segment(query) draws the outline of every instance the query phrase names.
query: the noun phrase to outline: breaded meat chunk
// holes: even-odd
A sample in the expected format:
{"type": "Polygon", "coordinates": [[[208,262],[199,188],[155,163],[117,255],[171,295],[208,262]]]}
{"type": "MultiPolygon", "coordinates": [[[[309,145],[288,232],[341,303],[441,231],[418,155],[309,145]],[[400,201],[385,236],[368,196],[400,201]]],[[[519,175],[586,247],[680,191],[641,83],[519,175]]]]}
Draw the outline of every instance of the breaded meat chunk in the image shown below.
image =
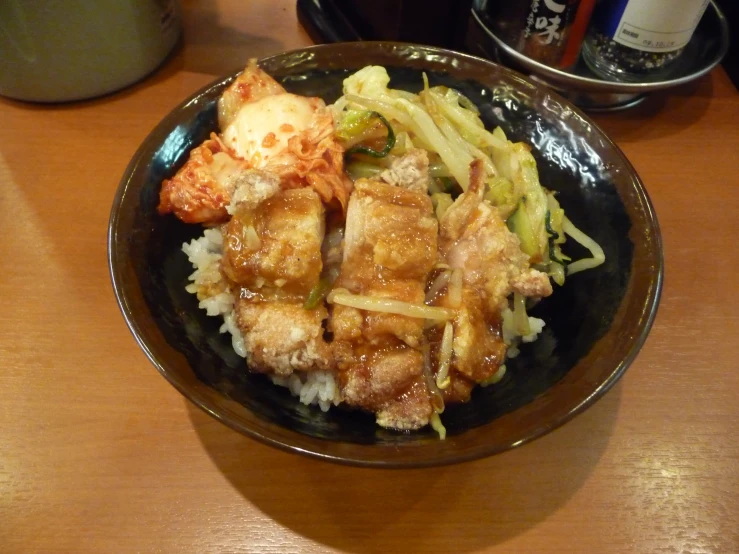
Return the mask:
{"type": "Polygon", "coordinates": [[[325,227],[324,208],[319,196],[310,188],[282,190],[256,206],[237,211],[225,228],[222,270],[231,282],[255,292],[263,288],[282,289],[294,294],[307,295],[318,283],[322,268],[321,248],[325,227]]]}
{"type": "MultiPolygon", "coordinates": [[[[429,197],[425,192],[410,190],[379,181],[360,179],[356,183],[348,204],[343,261],[335,289],[345,289],[354,295],[424,305],[426,278],[437,259],[437,224],[429,197]]],[[[421,351],[423,340],[423,319],[379,311],[360,309],[334,303],[329,324],[334,340],[332,344],[338,365],[340,389],[345,403],[374,412],[380,426],[398,429],[417,429],[427,424],[433,412],[424,375],[424,360],[421,351]]]]}
{"type": "Polygon", "coordinates": [[[544,297],[552,294],[552,287],[547,275],[530,267],[529,257],[521,250],[519,238],[510,231],[497,211],[482,199],[483,183],[473,173],[470,188],[457,199],[442,217],[439,225],[440,233],[439,242],[440,254],[451,267],[463,269],[465,284],[473,288],[484,289],[490,308],[498,311],[506,306],[508,296],[515,291],[531,297],[544,297]]]}
{"type": "Polygon", "coordinates": [[[388,169],[381,172],[379,177],[386,183],[418,192],[427,193],[429,180],[429,158],[426,150],[415,148],[408,150],[405,154],[393,160],[388,169]]]}
{"type": "Polygon", "coordinates": [[[263,302],[240,299],[236,302],[237,323],[243,334],[248,363],[253,370],[284,376],[290,375],[295,371],[306,371],[331,368],[333,364],[331,349],[324,339],[322,322],[327,316],[327,310],[322,306],[315,309],[305,309],[302,303],[275,300],[263,302]]]}

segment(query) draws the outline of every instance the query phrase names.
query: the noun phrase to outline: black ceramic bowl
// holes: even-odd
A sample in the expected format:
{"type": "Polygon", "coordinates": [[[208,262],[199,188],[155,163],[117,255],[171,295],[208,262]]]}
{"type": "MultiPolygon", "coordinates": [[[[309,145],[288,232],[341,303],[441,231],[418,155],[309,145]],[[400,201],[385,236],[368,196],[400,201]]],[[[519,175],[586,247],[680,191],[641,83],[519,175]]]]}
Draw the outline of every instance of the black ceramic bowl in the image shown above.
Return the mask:
{"type": "MultiPolygon", "coordinates": [[[[216,101],[234,75],[218,80],[182,103],[153,130],[134,156],[123,177],[113,204],[109,228],[109,262],[114,291],[129,328],[155,367],[188,399],[230,427],[273,446],[336,462],[379,467],[434,466],[479,458],[521,445],[556,428],[593,403],[617,381],[642,347],[656,312],[663,274],[661,243],[657,220],[641,181],[620,150],[594,123],[561,97],[511,71],[481,59],[436,48],[400,44],[363,42],[319,46],[265,58],[259,64],[292,92],[335,100],[341,93],[342,80],[352,72],[370,63],[387,67],[393,87],[419,91],[425,71],[431,83],[457,87],[478,105],[487,127],[501,125],[512,139],[531,143],[543,185],[560,192],[559,199],[570,219],[603,246],[607,261],[599,268],[573,276],[532,311],[548,323],[538,342],[523,346],[521,355],[507,364],[509,370],[500,384],[476,390],[469,404],[448,407],[442,418],[449,434],[443,442],[429,429],[407,434],[380,429],[369,414],[337,408],[326,413],[303,405],[263,376],[248,372],[243,360],[231,350],[229,337],[218,333],[219,322],[198,309],[195,297],[184,290],[192,270],[180,246],[203,232],[199,227],[155,214],[160,184],[183,164],[190,150],[216,129],[216,101]]],[[[576,257],[585,253],[573,249],[569,252],[576,257]]]]}

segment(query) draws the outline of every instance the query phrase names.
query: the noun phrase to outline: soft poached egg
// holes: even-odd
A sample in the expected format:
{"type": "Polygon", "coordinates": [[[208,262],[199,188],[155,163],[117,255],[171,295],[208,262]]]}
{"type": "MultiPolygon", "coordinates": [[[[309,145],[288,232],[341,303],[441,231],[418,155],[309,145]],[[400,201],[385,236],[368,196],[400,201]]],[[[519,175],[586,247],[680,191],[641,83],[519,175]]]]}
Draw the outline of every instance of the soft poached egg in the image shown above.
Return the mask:
{"type": "Polygon", "coordinates": [[[269,96],[244,104],[239,110],[236,116],[223,133],[223,142],[256,168],[264,167],[272,157],[286,149],[290,138],[299,134],[311,125],[315,111],[326,106],[320,98],[309,98],[286,93],[269,96]]]}

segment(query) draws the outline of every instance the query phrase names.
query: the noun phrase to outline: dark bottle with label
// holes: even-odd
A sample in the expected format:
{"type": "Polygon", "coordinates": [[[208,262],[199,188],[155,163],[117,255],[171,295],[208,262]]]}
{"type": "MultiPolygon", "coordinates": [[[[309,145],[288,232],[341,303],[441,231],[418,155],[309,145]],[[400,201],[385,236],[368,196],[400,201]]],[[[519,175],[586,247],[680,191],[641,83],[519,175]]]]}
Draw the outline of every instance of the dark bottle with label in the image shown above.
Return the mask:
{"type": "Polygon", "coordinates": [[[587,26],[596,0],[499,0],[495,2],[491,0],[477,0],[474,5],[478,12],[486,13],[493,20],[497,35],[505,42],[515,49],[528,57],[551,67],[566,68],[573,66],[577,59],[587,26]]]}

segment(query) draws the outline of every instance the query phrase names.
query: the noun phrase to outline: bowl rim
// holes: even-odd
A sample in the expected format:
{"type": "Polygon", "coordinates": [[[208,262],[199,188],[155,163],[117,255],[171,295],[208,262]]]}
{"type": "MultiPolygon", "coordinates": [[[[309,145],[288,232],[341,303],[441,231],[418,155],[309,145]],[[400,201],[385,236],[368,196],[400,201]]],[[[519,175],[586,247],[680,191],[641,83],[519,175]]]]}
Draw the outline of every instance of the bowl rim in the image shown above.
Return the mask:
{"type": "MultiPolygon", "coordinates": [[[[524,445],[560,427],[588,408],[612,388],[635,359],[645,342],[656,318],[664,280],[664,253],[660,228],[654,208],[643,183],[633,166],[618,146],[601,127],[570,102],[551,89],[545,89],[555,100],[575,113],[596,130],[606,142],[608,147],[614,150],[628,169],[636,196],[641,204],[656,256],[652,285],[644,302],[644,316],[626,354],[602,382],[575,406],[516,441],[489,445],[482,444],[471,452],[428,459],[422,458],[402,461],[370,459],[355,455],[339,455],[284,442],[231,418],[227,409],[212,406],[205,396],[184,386],[183,382],[158,360],[143,337],[142,329],[132,311],[122,281],[121,269],[116,248],[119,238],[118,229],[121,204],[127,193],[131,178],[139,165],[148,163],[145,154],[161,144],[162,135],[168,134],[182,110],[234,79],[243,68],[215,79],[186,98],[161,119],[142,142],[125,168],[114,197],[109,219],[107,235],[108,268],[115,298],[129,331],[150,362],[164,378],[188,400],[215,419],[246,436],[283,451],[301,454],[316,459],[351,466],[396,469],[445,466],[480,459],[524,445]]],[[[341,48],[384,49],[407,48],[424,50],[435,54],[491,66],[520,80],[538,90],[546,87],[513,70],[478,56],[437,47],[390,41],[363,41],[365,42],[323,44],[279,53],[259,59],[258,63],[262,66],[289,55],[302,54],[310,55],[317,51],[341,48]]],[[[296,437],[307,437],[301,433],[286,427],[280,427],[296,437]]],[[[358,448],[377,448],[372,445],[352,444],[358,448]]]]}

